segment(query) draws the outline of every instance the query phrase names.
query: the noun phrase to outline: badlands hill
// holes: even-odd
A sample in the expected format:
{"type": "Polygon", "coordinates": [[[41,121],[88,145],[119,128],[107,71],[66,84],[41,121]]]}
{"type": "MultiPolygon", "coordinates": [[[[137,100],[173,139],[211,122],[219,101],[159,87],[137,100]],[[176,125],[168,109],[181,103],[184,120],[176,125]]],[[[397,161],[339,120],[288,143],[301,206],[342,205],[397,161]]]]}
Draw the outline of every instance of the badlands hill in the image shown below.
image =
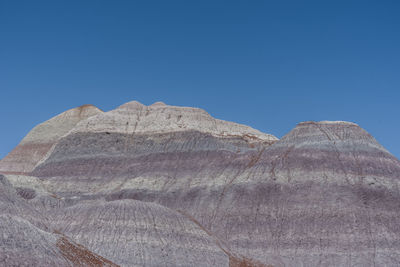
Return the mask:
{"type": "Polygon", "coordinates": [[[379,144],[371,135],[354,123],[325,121],[300,123],[281,139],[246,126],[213,118],[203,109],[169,106],[159,102],[149,106],[132,101],[106,113],[89,105],[67,111],[35,127],[0,163],[0,229],[0,265],[9,266],[100,266],[293,266],[400,266],[400,162],[379,144]]]}

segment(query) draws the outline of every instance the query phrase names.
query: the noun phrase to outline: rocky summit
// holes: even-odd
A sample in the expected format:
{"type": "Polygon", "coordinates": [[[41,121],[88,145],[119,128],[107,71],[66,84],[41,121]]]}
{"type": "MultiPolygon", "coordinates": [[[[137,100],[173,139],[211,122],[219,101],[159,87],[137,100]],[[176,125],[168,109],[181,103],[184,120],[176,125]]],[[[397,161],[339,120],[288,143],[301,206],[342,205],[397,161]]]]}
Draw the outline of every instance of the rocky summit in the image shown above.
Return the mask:
{"type": "Polygon", "coordinates": [[[363,129],[354,123],[340,121],[302,122],[281,139],[240,124],[215,119],[202,109],[185,107],[168,106],[160,101],[147,107],[134,100],[106,113],[90,104],[69,110],[35,127],[0,163],[0,266],[224,266],[235,267],[400,266],[400,162],[363,129]]]}

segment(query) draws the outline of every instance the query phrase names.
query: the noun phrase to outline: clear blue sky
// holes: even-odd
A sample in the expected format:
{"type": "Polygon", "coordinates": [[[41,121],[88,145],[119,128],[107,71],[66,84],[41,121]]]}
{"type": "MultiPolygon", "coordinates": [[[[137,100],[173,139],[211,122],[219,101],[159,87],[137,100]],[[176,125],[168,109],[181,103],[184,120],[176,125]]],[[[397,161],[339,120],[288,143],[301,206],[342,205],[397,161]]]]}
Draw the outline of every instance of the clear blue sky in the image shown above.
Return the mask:
{"type": "Polygon", "coordinates": [[[400,152],[400,1],[220,1],[216,0],[180,1],[56,1],[36,1],[2,0],[0,4],[0,121],[1,125],[0,158],[12,149],[32,127],[67,109],[90,103],[104,110],[110,110],[125,102],[136,100],[148,105],[159,100],[168,104],[201,107],[217,118],[243,123],[280,137],[287,133],[300,121],[315,120],[344,120],[356,122],[376,137],[378,141],[399,158],[400,152]]]}

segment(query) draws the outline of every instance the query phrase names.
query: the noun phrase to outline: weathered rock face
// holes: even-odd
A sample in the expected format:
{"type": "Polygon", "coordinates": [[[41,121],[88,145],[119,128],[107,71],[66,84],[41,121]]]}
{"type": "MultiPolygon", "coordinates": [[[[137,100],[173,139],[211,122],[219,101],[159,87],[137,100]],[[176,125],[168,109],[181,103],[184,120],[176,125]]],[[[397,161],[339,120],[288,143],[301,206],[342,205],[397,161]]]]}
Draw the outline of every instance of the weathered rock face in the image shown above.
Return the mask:
{"type": "MultiPolygon", "coordinates": [[[[0,229],[3,234],[0,237],[0,265],[10,266],[118,266],[113,263],[113,258],[121,266],[229,266],[232,256],[229,252],[225,251],[219,240],[205,231],[188,217],[160,205],[133,200],[113,201],[81,201],[77,204],[72,206],[56,196],[46,196],[41,193],[41,187],[33,182],[31,187],[23,187],[27,191],[40,192],[32,197],[26,198],[13,188],[4,176],[0,174],[0,197],[0,229]],[[49,205],[46,210],[42,205],[37,205],[37,198],[55,197],[59,205],[49,205]]],[[[23,176],[7,175],[13,179],[13,184],[19,184],[23,176]]],[[[32,182],[34,178],[24,176],[32,182]]],[[[38,203],[47,204],[52,202],[43,203],[41,199],[38,203]]]]}
{"type": "Polygon", "coordinates": [[[103,133],[107,132],[112,133],[131,134],[157,134],[187,131],[197,131],[219,137],[234,136],[238,136],[250,140],[255,139],[269,142],[273,142],[278,139],[272,135],[266,134],[247,126],[231,122],[224,121],[212,118],[208,113],[201,109],[185,107],[168,106],[161,102],[154,103],[153,105],[145,106],[135,101],[131,101],[111,111],[100,114],[80,123],[73,129],[72,133],[103,133]]]}
{"type": "Polygon", "coordinates": [[[35,227],[27,221],[20,218],[7,215],[0,215],[0,230],[2,234],[0,237],[1,248],[0,249],[0,265],[3,266],[90,266],[119,266],[100,256],[93,253],[60,234],[55,234],[43,231],[35,227]]]}
{"type": "Polygon", "coordinates": [[[286,136],[266,149],[252,167],[246,170],[232,182],[221,198],[219,212],[209,230],[227,238],[229,244],[243,254],[275,266],[397,266],[399,246],[399,190],[400,166],[399,161],[378,144],[371,136],[355,124],[340,122],[307,122],[300,124],[286,136]]]}
{"type": "Polygon", "coordinates": [[[57,211],[52,217],[52,224],[54,228],[70,237],[86,247],[112,261],[124,266],[229,266],[229,256],[218,245],[218,241],[203,230],[197,225],[182,214],[156,204],[133,200],[105,201],[99,201],[79,204],[57,211]]]}
{"type": "Polygon", "coordinates": [[[98,114],[81,121],[54,144],[51,150],[29,174],[8,176],[12,184],[23,199],[42,208],[53,223],[49,226],[111,261],[126,266],[263,266],[396,266],[400,260],[400,203],[399,181],[400,177],[400,162],[381,146],[369,134],[354,123],[342,122],[303,122],[280,140],[246,126],[214,119],[204,111],[192,108],[172,107],[159,102],[148,107],[136,102],[129,102],[112,111],[98,114]]]}
{"type": "Polygon", "coordinates": [[[68,238],[60,234],[52,232],[49,227],[49,222],[45,216],[33,206],[28,203],[19,197],[6,178],[0,174],[0,266],[118,266],[104,258],[91,252],[82,246],[77,244],[68,238]]]}
{"type": "Polygon", "coordinates": [[[14,150],[10,152],[7,156],[0,161],[0,172],[5,173],[27,173],[32,171],[39,161],[43,159],[52,147],[60,138],[71,130],[79,121],[102,112],[97,108],[91,105],[86,105],[66,111],[56,116],[45,122],[38,125],[33,129],[29,133],[14,150]]]}

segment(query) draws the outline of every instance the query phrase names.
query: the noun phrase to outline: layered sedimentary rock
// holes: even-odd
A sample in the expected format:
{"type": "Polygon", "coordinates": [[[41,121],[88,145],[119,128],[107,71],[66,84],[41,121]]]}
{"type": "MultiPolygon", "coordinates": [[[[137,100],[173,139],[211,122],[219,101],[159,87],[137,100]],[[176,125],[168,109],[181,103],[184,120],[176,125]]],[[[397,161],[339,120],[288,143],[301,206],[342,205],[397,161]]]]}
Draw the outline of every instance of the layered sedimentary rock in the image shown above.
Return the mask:
{"type": "MultiPolygon", "coordinates": [[[[200,171],[205,163],[207,165],[219,158],[219,151],[239,153],[254,150],[257,143],[267,146],[278,139],[271,135],[265,134],[246,126],[214,119],[203,110],[191,108],[172,107],[159,103],[147,107],[135,102],[130,102],[112,111],[94,116],[80,123],[56,145],[49,156],[32,174],[40,177],[42,183],[49,191],[72,204],[89,199],[118,200],[120,193],[130,189],[146,190],[147,198],[140,198],[145,201],[154,201],[178,209],[181,205],[171,205],[171,200],[175,203],[191,194],[192,186],[184,186],[190,181],[190,176],[207,186],[215,175],[209,175],[207,168],[205,173],[199,173],[200,177],[193,175],[193,166],[200,171]],[[169,172],[177,170],[177,157],[187,160],[186,177],[171,179],[169,172]],[[160,157],[160,163],[165,165],[165,171],[162,167],[157,171],[154,167],[152,157],[160,157]],[[153,188],[162,186],[169,179],[169,190],[164,193],[159,192],[153,188]],[[139,171],[150,176],[136,177],[139,171]],[[146,173],[149,167],[158,174],[146,173]],[[169,157],[173,165],[165,164],[169,157]],[[158,194],[157,200],[148,199],[158,194]],[[150,164],[143,165],[143,160],[150,164]]],[[[214,261],[223,262],[211,254],[222,253],[219,248],[199,262],[186,255],[188,261],[180,260],[182,266],[190,266],[199,265],[212,266],[214,261]]],[[[125,258],[115,262],[129,265],[125,260],[131,260],[130,265],[141,261],[127,252],[125,258]]],[[[103,246],[97,242],[97,247],[89,247],[101,255],[104,250],[103,246]]],[[[148,249],[146,254],[157,254],[148,249]]],[[[223,161],[229,164],[229,157],[223,161]]],[[[192,258],[201,259],[193,254],[192,258]]],[[[223,253],[225,260],[229,258],[223,253]]],[[[179,265],[177,260],[173,265],[179,265]]],[[[111,259],[117,258],[114,254],[111,259]]],[[[105,205],[101,201],[100,206],[105,205]]],[[[179,217],[175,216],[179,223],[179,217]]],[[[182,166],[186,165],[183,161],[182,166]]]]}
{"type": "Polygon", "coordinates": [[[23,187],[25,194],[21,194],[20,186],[27,182],[20,181],[27,176],[6,175],[13,180],[13,185],[19,185],[15,190],[4,176],[0,175],[1,180],[0,193],[0,229],[2,233],[0,237],[0,265],[14,266],[117,266],[114,262],[121,266],[229,266],[231,260],[242,260],[225,250],[220,241],[207,232],[185,215],[156,204],[132,200],[110,201],[99,200],[95,201],[82,201],[72,206],[56,196],[59,205],[51,205],[46,209],[41,205],[37,205],[37,199],[47,197],[41,193],[42,188],[33,182],[33,176],[28,180],[35,186],[23,187]],[[25,197],[28,190],[36,193],[25,197]]]}
{"type": "Polygon", "coordinates": [[[322,266],[396,266],[400,261],[399,248],[400,202],[399,182],[400,176],[400,162],[387,151],[370,135],[356,124],[347,122],[302,122],[280,140],[271,135],[262,133],[249,127],[215,119],[201,109],[168,106],[162,103],[145,106],[137,102],[129,102],[112,111],[97,114],[79,122],[54,144],[51,150],[29,174],[8,176],[20,196],[30,203],[39,203],[57,230],[93,251],[115,263],[127,266],[157,266],[161,265],[194,266],[322,266]]]}
{"type": "Polygon", "coordinates": [[[45,216],[33,206],[20,198],[15,190],[4,176],[0,174],[0,266],[118,266],[98,255],[95,254],[61,234],[52,232],[50,228],[49,222],[45,216]]]}
{"type": "Polygon", "coordinates": [[[94,266],[119,266],[100,256],[93,253],[84,247],[74,242],[62,235],[47,232],[35,227],[27,221],[20,218],[7,215],[0,215],[0,232],[1,230],[0,241],[1,245],[0,250],[0,265],[3,266],[94,266]]]}
{"type": "Polygon", "coordinates": [[[163,188],[169,191],[190,189],[194,186],[219,186],[227,182],[214,178],[226,170],[226,176],[236,175],[238,170],[246,166],[252,158],[252,153],[260,154],[260,151],[277,141],[276,137],[258,131],[246,126],[214,119],[204,111],[200,109],[166,106],[165,104],[157,103],[147,107],[135,102],[130,102],[114,110],[90,118],[80,123],[56,144],[52,152],[32,173],[42,179],[44,183],[55,190],[58,194],[78,193],[87,194],[102,193],[107,194],[133,188],[137,190],[157,190],[163,188]],[[244,158],[240,164],[235,162],[240,158],[244,158]]]}
{"type": "Polygon", "coordinates": [[[247,126],[231,122],[219,120],[212,117],[205,111],[198,108],[169,106],[161,102],[157,102],[150,106],[146,106],[136,101],[132,101],[120,106],[116,109],[93,117],[80,123],[73,129],[72,133],[106,133],[139,134],[143,133],[150,134],[156,134],[187,131],[198,131],[220,137],[238,136],[250,140],[254,139],[272,142],[278,139],[272,135],[266,134],[247,126]]]}
{"type": "Polygon", "coordinates": [[[43,230],[49,230],[48,225],[48,220],[46,216],[27,202],[22,198],[18,196],[18,194],[16,190],[11,184],[5,176],[0,174],[0,215],[8,215],[14,217],[18,217],[29,222],[33,225],[43,230]]]}
{"type": "Polygon", "coordinates": [[[63,233],[95,252],[123,266],[229,266],[229,255],[222,248],[217,240],[208,234],[191,220],[179,213],[157,204],[133,200],[104,201],[101,200],[87,203],[82,203],[63,209],[58,210],[52,217],[52,224],[58,231],[63,233]]]}
{"type": "Polygon", "coordinates": [[[286,136],[266,149],[253,166],[237,177],[221,197],[217,215],[210,227],[211,231],[226,237],[230,245],[249,257],[278,266],[396,266],[399,258],[399,228],[400,216],[399,193],[400,163],[371,137],[368,133],[355,124],[344,122],[306,122],[300,124],[286,136]]]}
{"type": "Polygon", "coordinates": [[[26,173],[31,172],[40,160],[44,158],[51,148],[61,137],[67,133],[80,121],[94,115],[103,112],[91,105],[85,105],[83,106],[66,111],[54,117],[49,120],[38,125],[28,133],[28,135],[21,141],[19,145],[0,161],[0,172],[5,173],[26,173]]]}

